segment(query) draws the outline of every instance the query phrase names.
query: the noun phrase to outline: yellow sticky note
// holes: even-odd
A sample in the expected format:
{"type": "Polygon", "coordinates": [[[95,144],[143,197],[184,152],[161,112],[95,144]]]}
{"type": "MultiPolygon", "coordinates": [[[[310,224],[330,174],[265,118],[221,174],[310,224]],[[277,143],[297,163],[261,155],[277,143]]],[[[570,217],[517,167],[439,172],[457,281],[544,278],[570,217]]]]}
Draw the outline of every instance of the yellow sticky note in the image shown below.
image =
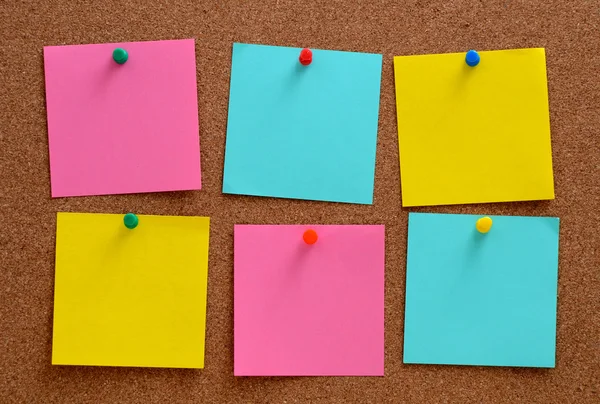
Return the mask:
{"type": "Polygon", "coordinates": [[[123,215],[110,214],[58,213],[57,222],[55,290],[52,364],[63,365],[133,366],[154,367],[204,368],[204,357],[209,229],[209,218],[139,215],[139,225],[131,230],[123,225],[123,215]]]}
{"type": "Polygon", "coordinates": [[[479,52],[481,62],[475,67],[468,66],[462,53],[394,57],[401,178],[403,206],[417,206],[554,199],[554,193],[545,56],[544,48],[479,52]]]}

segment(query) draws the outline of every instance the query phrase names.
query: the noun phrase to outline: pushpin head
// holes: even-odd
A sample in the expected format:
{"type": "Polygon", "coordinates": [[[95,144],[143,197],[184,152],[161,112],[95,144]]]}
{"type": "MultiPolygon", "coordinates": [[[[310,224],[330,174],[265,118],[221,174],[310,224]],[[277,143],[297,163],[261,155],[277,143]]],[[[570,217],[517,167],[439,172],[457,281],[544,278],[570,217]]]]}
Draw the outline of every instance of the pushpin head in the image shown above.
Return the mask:
{"type": "Polygon", "coordinates": [[[124,225],[129,229],[133,229],[137,226],[139,221],[138,218],[135,214],[131,213],[127,213],[124,217],[124,225]]]}
{"type": "Polygon", "coordinates": [[[113,59],[116,63],[120,64],[124,64],[128,59],[128,54],[126,50],[122,48],[115,48],[113,52],[113,59]]]}
{"type": "Polygon", "coordinates": [[[303,235],[303,239],[305,243],[311,245],[317,242],[318,237],[316,232],[314,230],[310,229],[309,229],[305,231],[303,235]]]}
{"type": "Polygon", "coordinates": [[[481,233],[485,233],[489,232],[491,228],[493,223],[491,218],[486,216],[481,218],[477,220],[476,225],[476,229],[481,233]]]}
{"type": "Polygon", "coordinates": [[[305,66],[309,65],[312,61],[312,52],[309,48],[304,48],[300,53],[299,60],[301,64],[305,66]]]}
{"type": "Polygon", "coordinates": [[[480,57],[478,53],[474,50],[469,50],[466,54],[465,60],[467,65],[473,67],[477,65],[480,61],[480,57]]]}

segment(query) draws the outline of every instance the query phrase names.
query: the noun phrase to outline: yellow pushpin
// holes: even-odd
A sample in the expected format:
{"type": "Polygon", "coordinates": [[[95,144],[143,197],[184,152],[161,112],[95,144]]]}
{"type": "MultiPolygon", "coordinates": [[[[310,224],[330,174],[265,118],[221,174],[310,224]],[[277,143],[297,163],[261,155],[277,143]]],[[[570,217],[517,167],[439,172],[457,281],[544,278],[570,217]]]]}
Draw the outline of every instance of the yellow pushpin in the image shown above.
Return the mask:
{"type": "Polygon", "coordinates": [[[481,233],[485,233],[489,232],[491,228],[493,223],[491,218],[487,216],[486,216],[477,220],[476,225],[476,229],[481,233]]]}

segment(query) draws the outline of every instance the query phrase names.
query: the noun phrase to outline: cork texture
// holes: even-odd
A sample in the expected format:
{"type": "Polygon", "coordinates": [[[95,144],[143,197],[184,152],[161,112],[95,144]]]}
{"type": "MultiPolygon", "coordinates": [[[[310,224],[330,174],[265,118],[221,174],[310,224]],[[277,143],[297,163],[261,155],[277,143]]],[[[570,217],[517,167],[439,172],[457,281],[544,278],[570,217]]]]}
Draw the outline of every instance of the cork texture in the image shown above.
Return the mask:
{"type": "Polygon", "coordinates": [[[597,0],[405,1],[392,0],[354,1],[205,1],[111,0],[94,2],[57,0],[43,2],[3,0],[0,11],[0,403],[161,403],[166,402],[237,403],[356,402],[385,403],[587,403],[600,402],[600,83],[600,4],[597,0]],[[211,216],[206,353],[206,367],[202,370],[51,366],[51,359],[56,211],[190,215],[211,216]],[[401,204],[392,56],[399,55],[516,48],[546,47],[556,200],[550,201],[403,209],[401,204]],[[406,365],[402,363],[407,218],[409,211],[445,212],[502,215],[548,215],[561,217],[556,369],[544,369],[406,365]],[[239,378],[233,377],[233,225],[237,223],[362,223],[386,225],[385,377],[239,378]],[[196,38],[197,70],[203,188],[199,191],[51,199],[42,50],[47,45],[196,38]],[[374,202],[371,206],[225,195],[221,194],[232,42],[244,42],[383,53],[383,63],[374,202]]]}

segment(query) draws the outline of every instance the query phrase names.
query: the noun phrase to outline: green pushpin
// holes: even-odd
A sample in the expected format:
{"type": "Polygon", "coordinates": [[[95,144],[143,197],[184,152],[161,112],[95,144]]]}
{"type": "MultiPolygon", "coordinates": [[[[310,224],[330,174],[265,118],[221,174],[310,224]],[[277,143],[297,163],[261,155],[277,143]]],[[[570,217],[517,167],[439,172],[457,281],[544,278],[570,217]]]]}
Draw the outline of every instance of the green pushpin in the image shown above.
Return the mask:
{"type": "Polygon", "coordinates": [[[124,64],[128,59],[128,54],[126,50],[122,48],[115,48],[113,52],[113,59],[116,63],[120,64],[124,64]]]}
{"type": "Polygon", "coordinates": [[[124,225],[129,229],[133,229],[137,226],[139,221],[137,216],[135,214],[131,213],[127,213],[124,217],[124,225]]]}

